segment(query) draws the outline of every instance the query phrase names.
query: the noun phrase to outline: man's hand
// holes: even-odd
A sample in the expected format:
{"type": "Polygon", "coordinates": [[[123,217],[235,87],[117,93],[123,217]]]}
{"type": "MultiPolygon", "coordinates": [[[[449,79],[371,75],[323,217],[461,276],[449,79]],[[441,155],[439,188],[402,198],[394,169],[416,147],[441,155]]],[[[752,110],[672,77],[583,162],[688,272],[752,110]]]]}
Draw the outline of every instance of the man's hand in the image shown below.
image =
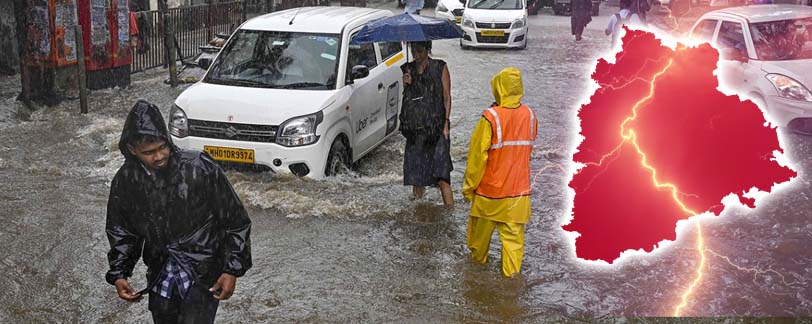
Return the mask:
{"type": "MultiPolygon", "coordinates": [[[[450,121],[446,120],[443,131],[444,136],[447,141],[449,138],[449,122],[450,121]]],[[[450,144],[449,145],[450,147],[450,144]]]]}
{"type": "Polygon", "coordinates": [[[137,293],[131,286],[127,280],[122,278],[115,281],[116,289],[120,298],[126,301],[131,302],[137,302],[141,300],[143,296],[137,293]]]}
{"type": "Polygon", "coordinates": [[[208,290],[213,293],[213,298],[220,300],[225,300],[229,299],[232,295],[235,289],[236,283],[236,277],[230,274],[223,273],[218,279],[214,285],[208,290]]]}

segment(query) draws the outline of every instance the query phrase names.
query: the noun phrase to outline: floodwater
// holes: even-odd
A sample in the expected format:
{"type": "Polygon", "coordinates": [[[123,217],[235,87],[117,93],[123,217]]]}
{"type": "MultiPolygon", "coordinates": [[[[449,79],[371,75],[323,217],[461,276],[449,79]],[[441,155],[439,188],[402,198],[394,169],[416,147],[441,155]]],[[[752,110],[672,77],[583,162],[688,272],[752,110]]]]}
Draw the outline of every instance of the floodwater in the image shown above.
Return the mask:
{"type": "MultiPolygon", "coordinates": [[[[221,304],[217,321],[221,323],[269,322],[430,323],[537,322],[542,320],[616,316],[670,316],[695,276],[700,261],[695,222],[681,222],[676,240],[651,254],[633,254],[611,266],[577,261],[568,235],[559,228],[569,217],[573,192],[567,187],[573,165],[569,162],[578,140],[576,110],[593,86],[588,76],[597,59],[610,47],[603,33],[609,9],[594,19],[579,44],[569,34],[569,17],[554,17],[548,8],[530,20],[530,43],[527,51],[461,50],[455,41],[435,42],[434,57],[448,61],[452,79],[452,184],[457,204],[453,210],[443,209],[438,191],[430,189],[424,201],[409,201],[410,189],[401,185],[401,168],[404,140],[395,135],[363,159],[355,173],[317,182],[281,174],[227,172],[254,221],[252,237],[254,268],[239,280],[234,298],[221,304]],[[527,226],[525,256],[522,274],[512,279],[501,278],[498,238],[494,236],[488,266],[469,262],[465,240],[468,206],[460,194],[469,136],[482,110],[491,104],[489,78],[508,65],[524,71],[525,103],[536,110],[540,123],[540,138],[533,153],[533,218],[527,226]]],[[[116,144],[125,116],[137,97],[158,103],[165,115],[183,88],[171,89],[162,82],[166,76],[160,71],[135,74],[132,87],[92,92],[90,114],[79,115],[77,100],[56,107],[28,109],[14,101],[19,82],[15,77],[0,78],[0,253],[0,322],[94,323],[151,322],[145,302],[130,305],[118,299],[112,286],[105,283],[107,241],[103,231],[109,182],[123,161],[116,144]]],[[[812,137],[781,132],[782,145],[799,176],[759,202],[756,209],[728,208],[720,217],[701,217],[706,267],[681,314],[693,316],[812,316],[812,249],[810,162],[812,137]]],[[[145,285],[143,265],[139,265],[132,281],[137,289],[145,285]]]]}

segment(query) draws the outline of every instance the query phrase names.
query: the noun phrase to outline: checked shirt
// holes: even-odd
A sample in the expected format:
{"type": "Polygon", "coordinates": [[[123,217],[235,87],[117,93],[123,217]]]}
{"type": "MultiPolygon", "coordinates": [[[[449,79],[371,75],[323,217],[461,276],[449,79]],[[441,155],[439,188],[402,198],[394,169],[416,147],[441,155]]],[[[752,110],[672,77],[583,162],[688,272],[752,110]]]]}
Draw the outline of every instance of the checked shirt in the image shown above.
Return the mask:
{"type": "Polygon", "coordinates": [[[180,267],[174,259],[170,259],[167,263],[161,275],[161,279],[159,281],[159,285],[154,286],[153,291],[157,293],[161,296],[168,299],[172,297],[173,288],[177,288],[181,299],[184,299],[191,285],[191,279],[187,273],[180,267]]]}

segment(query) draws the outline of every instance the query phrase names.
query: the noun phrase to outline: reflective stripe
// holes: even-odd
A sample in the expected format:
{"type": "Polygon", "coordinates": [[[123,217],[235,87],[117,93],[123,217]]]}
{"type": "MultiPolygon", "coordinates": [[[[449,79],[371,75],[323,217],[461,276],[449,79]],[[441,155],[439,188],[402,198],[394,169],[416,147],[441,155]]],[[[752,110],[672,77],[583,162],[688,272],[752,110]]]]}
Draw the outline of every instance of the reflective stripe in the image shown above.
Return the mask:
{"type": "Polygon", "coordinates": [[[501,148],[505,146],[528,146],[532,147],[533,145],[533,141],[504,141],[506,142],[491,145],[490,150],[501,148]]]}
{"type": "Polygon", "coordinates": [[[489,150],[497,149],[506,146],[532,146],[534,141],[536,137],[534,133],[535,119],[535,115],[532,109],[526,106],[530,114],[530,141],[502,141],[502,133],[501,124],[498,113],[492,108],[487,109],[492,115],[496,124],[497,139],[497,143],[490,146],[489,150]]]}
{"type": "Polygon", "coordinates": [[[502,144],[505,146],[531,146],[533,145],[533,141],[507,141],[502,144]]]}
{"type": "Polygon", "coordinates": [[[494,145],[499,145],[501,148],[502,138],[502,133],[500,120],[498,115],[494,109],[492,108],[488,108],[488,110],[494,117],[496,125],[497,137],[497,144],[494,145]]]}
{"type": "Polygon", "coordinates": [[[529,139],[535,140],[536,136],[535,131],[535,122],[534,124],[535,118],[533,110],[526,106],[530,113],[530,129],[529,127],[530,135],[529,139]]]}

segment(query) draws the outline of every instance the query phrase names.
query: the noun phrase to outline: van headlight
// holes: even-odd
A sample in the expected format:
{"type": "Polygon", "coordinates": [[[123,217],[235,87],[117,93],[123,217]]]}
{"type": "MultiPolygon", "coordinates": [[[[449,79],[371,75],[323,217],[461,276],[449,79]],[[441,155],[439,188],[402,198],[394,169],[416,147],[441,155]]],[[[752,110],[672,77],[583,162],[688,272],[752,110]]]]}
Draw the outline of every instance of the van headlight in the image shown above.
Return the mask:
{"type": "Polygon", "coordinates": [[[767,74],[766,77],[775,87],[780,97],[789,99],[807,101],[812,102],[812,93],[799,82],[787,76],[780,74],[767,74]]]}
{"type": "Polygon", "coordinates": [[[170,112],[169,121],[169,131],[171,135],[179,138],[183,138],[188,136],[188,121],[186,113],[178,106],[173,104],[173,106],[170,112]]]}
{"type": "Polygon", "coordinates": [[[524,18],[520,19],[518,19],[513,22],[512,25],[512,29],[515,29],[524,27],[526,24],[526,22],[524,18]]]}
{"type": "Polygon", "coordinates": [[[305,116],[293,118],[283,123],[279,128],[275,142],[281,145],[290,147],[308,145],[317,142],[319,138],[316,134],[317,127],[323,120],[323,113],[320,111],[317,113],[305,116]]]}
{"type": "Polygon", "coordinates": [[[469,17],[464,15],[462,25],[464,27],[474,28],[474,21],[469,17]]]}

